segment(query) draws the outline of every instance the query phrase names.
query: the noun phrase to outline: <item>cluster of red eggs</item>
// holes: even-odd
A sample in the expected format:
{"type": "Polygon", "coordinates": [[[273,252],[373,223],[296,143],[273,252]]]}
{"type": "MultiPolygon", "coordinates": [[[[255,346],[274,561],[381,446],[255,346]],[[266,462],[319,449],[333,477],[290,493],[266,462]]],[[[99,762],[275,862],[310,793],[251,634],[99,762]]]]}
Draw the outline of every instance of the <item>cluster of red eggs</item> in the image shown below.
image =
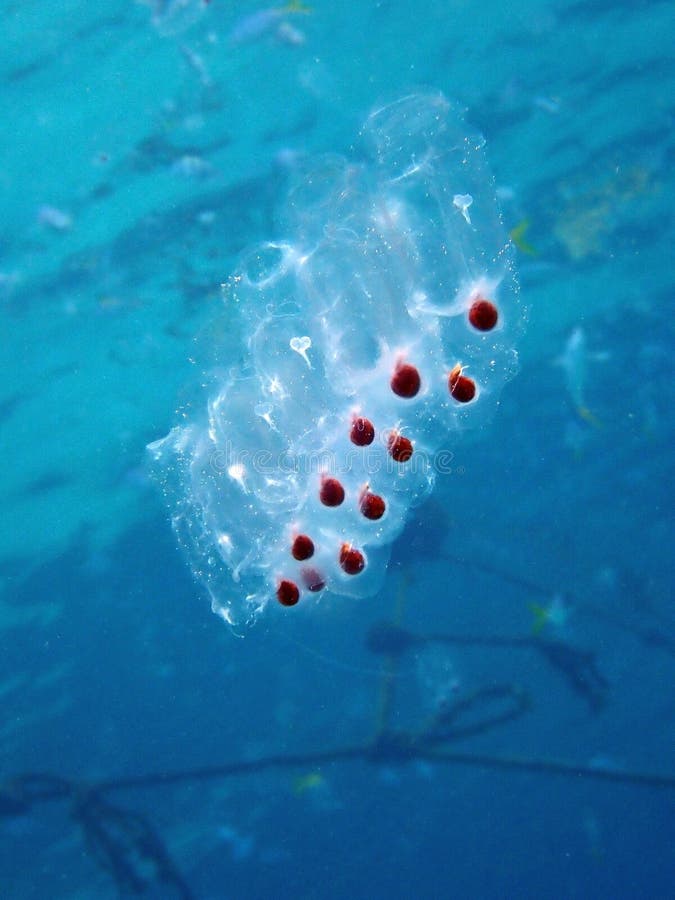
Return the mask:
{"type": "MultiPolygon", "coordinates": [[[[391,390],[400,398],[414,398],[421,388],[421,379],[418,369],[412,364],[401,361],[396,365],[390,381],[391,390]]],[[[479,331],[491,331],[498,322],[498,310],[492,302],[478,296],[469,307],[468,317],[470,324],[479,331]]],[[[457,402],[466,403],[474,399],[476,392],[476,383],[463,373],[461,364],[456,364],[448,374],[448,386],[450,394],[457,402]]],[[[345,541],[339,548],[338,561],[342,570],[350,576],[357,575],[366,567],[365,554],[345,541]]],[[[339,507],[345,500],[345,489],[337,478],[323,475],[321,479],[319,491],[319,500],[325,507],[339,507]]],[[[371,492],[366,484],[359,496],[359,508],[364,517],[373,520],[381,519],[386,510],[386,503],[383,497],[371,492]]],[[[413,455],[413,445],[410,439],[393,430],[387,437],[387,448],[392,459],[399,463],[406,463],[413,455]]],[[[353,444],[363,447],[372,444],[375,438],[375,429],[373,423],[365,417],[355,416],[352,421],[349,438],[353,444]]],[[[310,560],[314,555],[315,547],[311,537],[305,534],[299,534],[294,537],[290,550],[292,557],[299,562],[310,560]]],[[[283,579],[278,582],[277,597],[282,606],[294,606],[300,599],[300,589],[293,580],[283,579]]],[[[314,593],[322,590],[326,583],[320,572],[310,566],[300,571],[306,588],[314,593]]]]}

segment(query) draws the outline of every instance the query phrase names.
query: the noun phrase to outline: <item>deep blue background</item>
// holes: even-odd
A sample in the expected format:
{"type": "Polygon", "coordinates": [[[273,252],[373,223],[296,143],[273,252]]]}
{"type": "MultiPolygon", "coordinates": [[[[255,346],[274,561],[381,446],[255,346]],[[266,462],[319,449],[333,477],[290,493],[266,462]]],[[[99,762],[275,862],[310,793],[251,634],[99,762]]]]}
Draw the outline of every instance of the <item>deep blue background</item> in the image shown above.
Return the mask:
{"type": "MultiPolygon", "coordinates": [[[[592,651],[609,687],[607,706],[594,712],[536,649],[477,649],[421,644],[400,661],[394,726],[418,728],[444,702],[494,684],[518,684],[532,696],[528,716],[456,747],[490,754],[569,759],[584,765],[675,773],[672,488],[673,113],[672,6],[666,3],[481,3],[313,3],[311,13],[283,16],[305,40],[287,45],[272,30],[243,45],[227,37],[255,4],[117,3],[46,2],[5,4],[0,127],[0,255],[2,522],[0,526],[0,673],[2,774],[42,771],[88,781],[365,742],[373,735],[380,687],[379,659],[363,646],[368,629],[404,598],[403,624],[416,632],[532,636],[532,602],[546,607],[557,592],[565,597],[566,621],[541,635],[592,651]],[[530,323],[519,349],[522,365],[490,427],[454,448],[456,466],[396,545],[384,592],[375,600],[316,607],[292,617],[273,607],[245,639],[235,639],[212,613],[177,549],[160,500],[144,472],[144,446],[167,431],[194,371],[189,358],[220,332],[221,285],[245,245],[275,235],[293,154],[318,151],[350,152],[359,123],[374,103],[420,82],[437,87],[467,107],[467,119],[485,134],[508,229],[529,222],[517,262],[530,323]],[[580,417],[559,359],[574,328],[583,328],[588,348],[579,382],[593,422],[580,417]],[[44,204],[70,216],[68,228],[45,220],[44,204]]],[[[672,897],[673,791],[417,762],[401,766],[361,762],[274,770],[245,777],[116,794],[113,799],[149,817],[197,898],[672,897]]],[[[65,807],[39,805],[27,816],[0,820],[0,894],[14,898],[115,897],[115,886],[89,854],[65,807]]]]}

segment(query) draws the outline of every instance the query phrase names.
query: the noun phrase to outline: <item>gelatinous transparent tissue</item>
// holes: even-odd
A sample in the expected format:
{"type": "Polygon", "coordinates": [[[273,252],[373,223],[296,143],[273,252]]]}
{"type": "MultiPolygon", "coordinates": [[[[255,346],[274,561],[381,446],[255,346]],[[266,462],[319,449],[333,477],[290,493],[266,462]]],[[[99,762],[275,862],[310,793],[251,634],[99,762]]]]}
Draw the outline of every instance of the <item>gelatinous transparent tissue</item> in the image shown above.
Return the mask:
{"type": "MultiPolygon", "coordinates": [[[[481,137],[467,130],[459,113],[440,93],[411,94],[370,114],[361,135],[368,161],[353,162],[333,154],[313,161],[298,174],[287,198],[283,222],[289,239],[248,250],[225,289],[225,304],[241,337],[239,351],[211,377],[210,395],[163,439],[150,445],[153,466],[170,505],[174,528],[196,575],[209,591],[213,609],[235,628],[252,622],[278,594],[280,583],[296,586],[300,604],[345,602],[342,597],[366,598],[377,593],[386,571],[391,544],[400,533],[410,510],[433,490],[462,431],[487,424],[504,383],[516,373],[516,343],[523,321],[509,242],[501,222],[481,137]],[[398,396],[391,380],[403,365],[415,367],[421,384],[414,396],[398,396]],[[498,311],[498,324],[483,331],[472,326],[468,310],[485,299],[498,311]],[[329,506],[320,498],[328,477],[340,481],[345,500],[329,506]],[[351,439],[360,418],[373,424],[375,439],[364,447],[351,439]],[[364,515],[364,498],[372,493],[384,501],[384,514],[377,518],[364,515]],[[312,556],[298,561],[291,551],[297,535],[311,538],[312,556]],[[460,375],[475,386],[473,398],[454,396],[450,387],[460,375]],[[396,459],[391,448],[400,437],[411,441],[412,457],[396,459]]],[[[295,602],[295,592],[285,587],[280,599],[295,602]]]]}

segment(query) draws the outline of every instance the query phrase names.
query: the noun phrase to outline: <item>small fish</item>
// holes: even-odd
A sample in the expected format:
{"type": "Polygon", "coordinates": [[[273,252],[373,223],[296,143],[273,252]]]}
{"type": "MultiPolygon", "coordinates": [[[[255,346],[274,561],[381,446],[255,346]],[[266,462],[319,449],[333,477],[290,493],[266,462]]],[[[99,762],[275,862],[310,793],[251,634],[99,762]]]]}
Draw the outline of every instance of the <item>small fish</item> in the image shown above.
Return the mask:
{"type": "Polygon", "coordinates": [[[211,87],[213,83],[202,57],[188,46],[184,45],[179,48],[182,55],[190,69],[197,75],[202,86],[206,88],[211,87]]]}
{"type": "Polygon", "coordinates": [[[284,6],[263,8],[238,20],[230,32],[229,38],[230,44],[241,44],[254,41],[279,28],[285,18],[290,15],[297,14],[307,14],[312,10],[297,0],[292,0],[284,6]]]}
{"type": "Polygon", "coordinates": [[[306,38],[304,33],[300,29],[296,28],[289,22],[282,21],[279,25],[276,31],[276,36],[279,41],[290,46],[299,46],[305,43],[306,38]]]}
{"type": "Polygon", "coordinates": [[[38,211],[37,217],[39,225],[61,232],[70,230],[73,224],[73,220],[70,214],[51,205],[42,205],[38,211]]]}
{"type": "Polygon", "coordinates": [[[583,816],[582,827],[587,842],[589,854],[596,860],[602,860],[605,854],[604,850],[601,824],[595,812],[591,809],[586,809],[583,816]]]}
{"type": "Polygon", "coordinates": [[[526,218],[519,223],[510,231],[509,236],[518,250],[528,255],[533,256],[537,256],[537,251],[527,240],[525,236],[530,226],[530,221],[526,218]]]}
{"type": "Polygon", "coordinates": [[[570,610],[562,594],[555,594],[550,603],[544,606],[540,604],[534,603],[530,604],[530,609],[534,617],[533,628],[533,633],[536,635],[540,634],[544,629],[550,626],[556,629],[562,629],[568,621],[570,610]]]}
{"type": "Polygon", "coordinates": [[[589,360],[607,360],[607,354],[603,353],[589,354],[585,333],[581,327],[577,327],[573,331],[566,343],[563,355],[555,361],[563,368],[567,389],[576,413],[584,422],[595,427],[600,427],[601,423],[590,410],[586,404],[584,395],[587,382],[589,360]]]}
{"type": "Polygon", "coordinates": [[[297,776],[293,782],[293,791],[296,796],[300,796],[309,791],[313,791],[324,787],[326,783],[324,777],[318,772],[311,772],[306,774],[297,776]]]}
{"type": "Polygon", "coordinates": [[[187,179],[200,180],[205,180],[212,177],[216,171],[213,165],[207,160],[196,154],[185,154],[173,162],[170,169],[171,174],[187,179]]]}
{"type": "Polygon", "coordinates": [[[216,834],[219,841],[228,846],[232,859],[237,862],[242,862],[250,858],[255,849],[255,840],[252,836],[243,834],[234,827],[228,824],[220,825],[216,830],[216,834]]]}
{"type": "Polygon", "coordinates": [[[532,100],[534,106],[552,115],[557,114],[560,110],[560,101],[558,98],[539,95],[532,100]]]}
{"type": "Polygon", "coordinates": [[[201,17],[209,4],[209,0],[136,0],[141,4],[150,8],[152,14],[151,21],[153,26],[161,36],[175,36],[185,31],[201,17]]]}

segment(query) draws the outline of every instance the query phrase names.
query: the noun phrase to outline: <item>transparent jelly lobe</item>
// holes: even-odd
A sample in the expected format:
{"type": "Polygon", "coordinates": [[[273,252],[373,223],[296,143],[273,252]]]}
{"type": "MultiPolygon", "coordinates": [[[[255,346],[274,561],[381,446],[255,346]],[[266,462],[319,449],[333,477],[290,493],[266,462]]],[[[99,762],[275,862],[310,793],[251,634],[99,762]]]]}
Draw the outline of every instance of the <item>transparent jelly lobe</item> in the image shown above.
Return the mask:
{"type": "Polygon", "coordinates": [[[249,249],[227,284],[224,301],[239,343],[209,378],[207,396],[187,411],[185,420],[149,449],[170,506],[172,523],[196,574],[210,594],[214,610],[235,627],[252,622],[271,601],[293,616],[305,605],[374,596],[382,585],[392,545],[411,510],[434,490],[437,454],[452,449],[463,430],[487,424],[504,384],[516,372],[516,348],[523,321],[509,241],[502,226],[481,137],[468,131],[456,109],[438,92],[412,94],[372,112],[361,131],[369,161],[354,163],[334,155],[307,162],[290,189],[283,218],[287,239],[249,249]]]}

